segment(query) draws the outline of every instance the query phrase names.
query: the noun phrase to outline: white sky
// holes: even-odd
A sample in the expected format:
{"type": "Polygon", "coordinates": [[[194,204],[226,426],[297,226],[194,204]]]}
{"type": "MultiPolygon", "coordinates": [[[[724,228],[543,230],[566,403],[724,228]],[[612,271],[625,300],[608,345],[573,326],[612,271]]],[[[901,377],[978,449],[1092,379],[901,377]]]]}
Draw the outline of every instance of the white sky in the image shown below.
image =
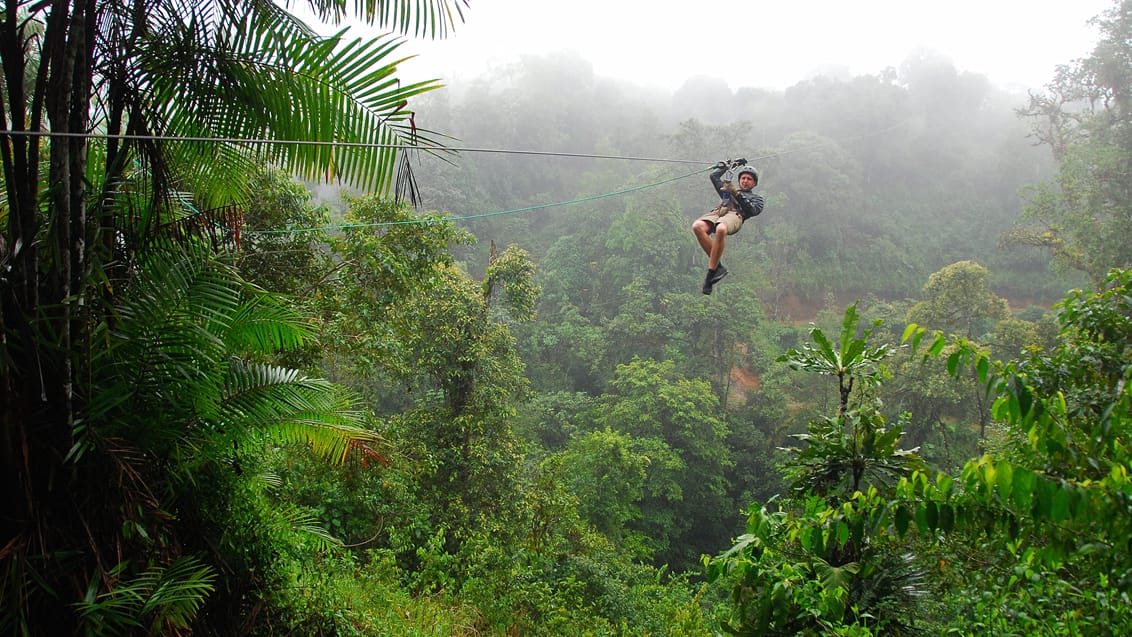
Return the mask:
{"type": "Polygon", "coordinates": [[[398,76],[407,81],[437,78],[450,82],[473,79],[489,69],[514,62],[523,54],[572,53],[593,64],[596,75],[629,80],[642,85],[674,90],[696,74],[726,78],[733,89],[747,86],[784,89],[831,65],[846,67],[852,75],[875,74],[888,66],[898,67],[916,49],[926,48],[950,58],[959,70],[982,74],[1000,86],[1042,87],[1052,78],[1054,67],[1090,54],[1098,34],[1086,21],[1115,5],[1116,0],[778,0],[705,3],[672,0],[472,0],[464,22],[444,41],[411,40],[400,50],[420,56],[401,65],[398,76]],[[746,71],[736,64],[741,58],[755,61],[755,67],[746,71]]]}

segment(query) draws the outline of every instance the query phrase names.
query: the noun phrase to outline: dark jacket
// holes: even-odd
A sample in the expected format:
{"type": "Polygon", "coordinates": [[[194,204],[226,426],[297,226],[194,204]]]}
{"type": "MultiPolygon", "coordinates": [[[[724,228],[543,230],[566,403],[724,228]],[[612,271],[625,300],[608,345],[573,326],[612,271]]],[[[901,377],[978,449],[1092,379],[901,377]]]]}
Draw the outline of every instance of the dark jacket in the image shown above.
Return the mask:
{"type": "Polygon", "coordinates": [[[758,215],[762,212],[765,204],[764,198],[760,195],[749,190],[739,190],[735,201],[731,201],[730,195],[723,190],[722,175],[728,170],[725,168],[716,168],[709,176],[716,191],[724,202],[735,209],[740,216],[745,220],[758,215]]]}

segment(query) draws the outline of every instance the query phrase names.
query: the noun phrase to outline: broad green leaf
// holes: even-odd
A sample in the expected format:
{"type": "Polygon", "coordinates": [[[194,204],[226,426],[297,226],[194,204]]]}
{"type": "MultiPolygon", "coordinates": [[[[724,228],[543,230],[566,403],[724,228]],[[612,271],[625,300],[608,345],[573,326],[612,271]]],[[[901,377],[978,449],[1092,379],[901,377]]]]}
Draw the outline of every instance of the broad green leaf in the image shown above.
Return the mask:
{"type": "Polygon", "coordinates": [[[937,488],[941,495],[946,496],[950,495],[953,484],[953,478],[945,473],[941,472],[937,474],[937,488]]]}
{"type": "Polygon", "coordinates": [[[957,376],[957,374],[961,358],[961,351],[957,350],[949,355],[946,362],[946,367],[949,375],[953,377],[957,376]]]}
{"type": "Polygon", "coordinates": [[[815,326],[811,331],[811,337],[818,346],[820,352],[825,361],[837,368],[840,366],[840,361],[838,356],[834,353],[832,344],[822,331],[815,326]]]}
{"type": "Polygon", "coordinates": [[[917,527],[921,535],[927,536],[931,526],[929,523],[927,507],[923,504],[921,504],[916,507],[915,514],[915,519],[917,527]]]}
{"type": "Polygon", "coordinates": [[[840,335],[840,344],[842,352],[847,352],[850,343],[855,339],[859,317],[857,313],[856,302],[848,306],[844,312],[840,335]]]}
{"type": "Polygon", "coordinates": [[[850,532],[849,527],[844,521],[839,521],[836,526],[836,538],[839,546],[844,547],[849,540],[850,532]]]}
{"type": "MultiPolygon", "coordinates": [[[[906,327],[901,338],[901,343],[907,343],[909,339],[914,333],[918,336],[922,332],[919,332],[919,327],[914,323],[909,323],[906,327]]],[[[913,342],[912,347],[914,353],[916,344],[918,343],[918,337],[917,340],[913,342]]]]}
{"type": "Polygon", "coordinates": [[[810,530],[811,540],[811,550],[820,555],[825,554],[825,539],[823,529],[815,526],[810,530]]]}
{"type": "Polygon", "coordinates": [[[946,339],[941,335],[937,335],[935,340],[929,349],[929,355],[936,358],[943,350],[946,345],[946,339]]]}
{"type": "Polygon", "coordinates": [[[1029,515],[1031,511],[1031,507],[1033,500],[1033,493],[1037,479],[1034,473],[1024,468],[1015,468],[1014,471],[1012,492],[1010,493],[1011,500],[1021,515],[1029,515]]]}
{"type": "Polygon", "coordinates": [[[939,527],[944,533],[949,533],[953,530],[955,521],[955,512],[953,507],[942,503],[939,507],[939,527]]]}
{"type": "Polygon", "coordinates": [[[1056,522],[1063,521],[1071,517],[1070,506],[1071,494],[1068,489],[1063,486],[1059,486],[1054,493],[1051,506],[1050,515],[1051,519],[1056,522]]]}
{"type": "Polygon", "coordinates": [[[939,529],[939,509],[937,504],[933,501],[929,501],[924,505],[925,515],[925,521],[929,529],[934,530],[939,529]]]}
{"type": "Polygon", "coordinates": [[[902,505],[897,505],[897,515],[895,515],[895,524],[897,524],[897,533],[903,535],[908,533],[908,525],[911,521],[911,516],[908,515],[908,509],[902,505]]]}
{"type": "Polygon", "coordinates": [[[1009,502],[1012,496],[1013,490],[1013,467],[1008,461],[1001,461],[996,464],[995,471],[995,481],[999,495],[1005,502],[1009,502]]]}
{"type": "Polygon", "coordinates": [[[1036,497],[1036,502],[1033,508],[1034,515],[1041,519],[1052,519],[1053,500],[1058,488],[1053,482],[1043,476],[1036,476],[1034,496],[1036,497]]]}
{"type": "Polygon", "coordinates": [[[980,489],[985,486],[988,497],[993,493],[996,482],[996,467],[992,464],[988,463],[979,467],[982,478],[982,484],[980,485],[980,489]]]}

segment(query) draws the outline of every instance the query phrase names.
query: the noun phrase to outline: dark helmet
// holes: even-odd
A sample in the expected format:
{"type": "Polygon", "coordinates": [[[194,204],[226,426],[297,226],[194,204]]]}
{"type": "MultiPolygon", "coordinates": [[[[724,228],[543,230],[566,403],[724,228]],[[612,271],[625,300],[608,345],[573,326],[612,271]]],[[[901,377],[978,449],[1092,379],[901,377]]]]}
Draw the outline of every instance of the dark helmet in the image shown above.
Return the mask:
{"type": "Polygon", "coordinates": [[[751,175],[754,180],[755,185],[757,185],[759,181],[759,176],[755,168],[749,165],[744,165],[743,167],[739,168],[735,175],[737,180],[742,174],[747,173],[751,175]]]}

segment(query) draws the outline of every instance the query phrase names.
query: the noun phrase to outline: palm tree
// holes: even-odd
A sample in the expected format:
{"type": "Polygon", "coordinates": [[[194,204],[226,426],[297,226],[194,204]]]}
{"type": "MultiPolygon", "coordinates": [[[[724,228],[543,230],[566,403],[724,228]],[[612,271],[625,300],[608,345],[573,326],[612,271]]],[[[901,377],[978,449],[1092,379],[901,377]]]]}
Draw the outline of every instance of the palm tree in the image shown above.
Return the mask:
{"type": "MultiPolygon", "coordinates": [[[[91,424],[78,436],[71,456],[95,455],[97,462],[76,461],[76,470],[101,486],[89,495],[84,520],[97,525],[110,519],[130,532],[115,542],[113,553],[93,538],[88,553],[102,572],[90,581],[82,601],[75,600],[85,630],[120,635],[128,626],[145,626],[148,633],[186,628],[218,579],[214,565],[227,563],[221,542],[209,532],[227,520],[200,504],[202,499],[233,498],[224,485],[241,479],[242,469],[265,452],[265,444],[303,443],[323,458],[341,462],[350,454],[381,458],[380,437],[366,429],[348,394],[324,380],[256,360],[280,349],[298,347],[312,337],[312,327],[281,301],[244,282],[232,266],[203,249],[191,246],[154,253],[139,261],[138,274],[123,291],[113,322],[96,325],[87,418],[91,424]],[[183,548],[196,537],[208,548],[202,562],[183,548]],[[128,536],[147,536],[148,544],[140,548],[128,536]],[[141,569],[132,564],[143,556],[148,567],[141,569]],[[110,510],[117,515],[98,516],[96,510],[110,510]]],[[[314,535],[315,541],[328,539],[309,516],[284,505],[257,520],[258,525],[289,525],[314,535]]],[[[254,473],[243,480],[264,479],[254,473]]],[[[71,560],[59,560],[63,569],[71,560]]]]}
{"type": "MultiPolygon", "coordinates": [[[[223,295],[191,298],[208,311],[188,333],[220,348],[204,357],[213,364],[194,368],[203,352],[186,336],[172,350],[156,346],[134,352],[144,364],[110,350],[130,347],[116,338],[133,319],[125,312],[127,295],[144,277],[173,276],[157,254],[208,238],[216,247],[232,240],[231,210],[247,197],[250,166],[271,163],[308,177],[343,180],[384,193],[414,192],[409,148],[439,149],[438,135],[416,128],[407,100],[438,85],[434,81],[402,86],[396,79],[398,36],[349,41],[345,32],[324,39],[271,0],[87,0],[38,2],[8,1],[0,16],[0,60],[4,73],[0,116],[0,157],[4,170],[0,227],[0,393],[0,498],[9,503],[0,524],[0,631],[71,633],[82,623],[70,605],[87,593],[85,579],[109,581],[114,566],[89,549],[122,541],[122,511],[102,506],[108,479],[154,511],[162,508],[162,490],[134,468],[175,458],[204,432],[237,436],[273,413],[239,410],[240,419],[223,410],[248,390],[261,385],[293,392],[267,402],[299,410],[305,391],[326,392],[288,371],[228,361],[238,341],[212,333],[223,310],[233,309],[223,295]],[[142,377],[123,395],[118,373],[176,369],[180,375],[142,377]],[[123,413],[159,413],[159,427],[128,426],[123,413]],[[124,399],[138,406],[157,399],[174,412],[123,411],[124,399]],[[167,369],[148,358],[163,352],[167,369]]],[[[432,0],[411,5],[389,0],[309,0],[317,16],[334,21],[353,15],[404,34],[443,36],[461,19],[466,0],[432,0]]],[[[325,444],[336,454],[366,436],[329,427],[330,434],[311,434],[313,421],[283,419],[274,426],[288,436],[325,444]]],[[[189,293],[175,277],[156,286],[174,296],[189,293]]],[[[175,331],[150,338],[183,337],[175,331]]]]}

